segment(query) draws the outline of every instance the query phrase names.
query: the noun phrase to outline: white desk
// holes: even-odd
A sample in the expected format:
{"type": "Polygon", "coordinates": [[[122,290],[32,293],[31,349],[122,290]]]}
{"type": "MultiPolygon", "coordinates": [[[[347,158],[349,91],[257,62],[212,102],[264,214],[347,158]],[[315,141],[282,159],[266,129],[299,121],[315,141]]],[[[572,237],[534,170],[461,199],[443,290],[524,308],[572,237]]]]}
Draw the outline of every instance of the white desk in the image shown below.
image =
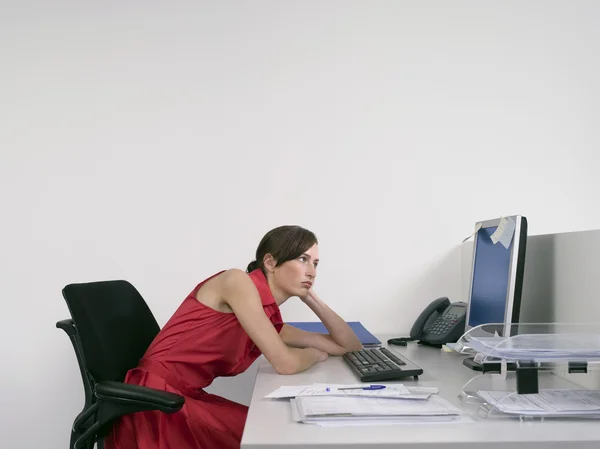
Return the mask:
{"type": "Polygon", "coordinates": [[[439,388],[440,395],[468,413],[475,422],[460,424],[439,423],[387,426],[327,428],[292,422],[289,400],[267,400],[264,396],[282,385],[300,385],[318,382],[355,383],[358,379],[340,357],[332,357],[302,373],[289,376],[278,375],[263,357],[260,363],[241,445],[245,449],[271,449],[292,447],[296,449],[327,449],[340,448],[363,449],[413,448],[424,449],[442,448],[513,449],[598,449],[600,445],[600,422],[596,420],[559,421],[555,420],[521,422],[517,419],[481,418],[476,415],[477,406],[463,404],[458,397],[463,385],[477,373],[461,365],[463,356],[444,353],[439,349],[409,343],[408,347],[390,347],[390,349],[404,355],[423,368],[424,372],[417,383],[410,378],[402,382],[407,385],[435,386],[439,388]]]}

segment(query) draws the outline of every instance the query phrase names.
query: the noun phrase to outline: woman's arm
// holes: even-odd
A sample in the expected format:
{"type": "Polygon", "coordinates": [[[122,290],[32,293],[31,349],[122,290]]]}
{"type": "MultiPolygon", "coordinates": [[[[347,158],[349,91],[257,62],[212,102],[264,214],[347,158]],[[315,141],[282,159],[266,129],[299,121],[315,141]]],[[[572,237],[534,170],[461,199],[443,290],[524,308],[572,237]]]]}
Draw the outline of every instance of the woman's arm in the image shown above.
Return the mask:
{"type": "Polygon", "coordinates": [[[304,331],[285,324],[280,334],[283,341],[290,346],[299,347],[312,347],[326,352],[332,355],[341,355],[349,351],[356,351],[362,349],[362,345],[360,340],[344,320],[320,299],[311,289],[306,297],[300,299],[318,316],[328,330],[330,335],[304,331]]]}
{"type": "Polygon", "coordinates": [[[313,348],[300,349],[296,348],[291,348],[284,343],[274,326],[265,314],[259,294],[254,284],[248,275],[239,269],[229,270],[218,277],[219,283],[219,288],[222,298],[231,308],[249,337],[265,356],[279,374],[292,374],[303,371],[317,363],[326,359],[328,355],[323,351],[313,348]]]}

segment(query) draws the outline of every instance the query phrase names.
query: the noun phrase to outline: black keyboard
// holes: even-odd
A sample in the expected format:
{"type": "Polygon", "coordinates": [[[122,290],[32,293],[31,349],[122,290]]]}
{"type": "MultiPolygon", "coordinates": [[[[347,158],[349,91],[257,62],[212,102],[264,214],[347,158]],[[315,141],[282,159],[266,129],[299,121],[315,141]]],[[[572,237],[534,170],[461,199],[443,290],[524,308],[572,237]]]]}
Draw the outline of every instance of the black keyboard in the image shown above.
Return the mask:
{"type": "Polygon", "coordinates": [[[345,361],[359,377],[361,382],[384,381],[391,381],[413,376],[415,380],[423,373],[422,369],[409,360],[392,352],[386,348],[362,349],[364,350],[344,353],[343,358],[345,361]]]}

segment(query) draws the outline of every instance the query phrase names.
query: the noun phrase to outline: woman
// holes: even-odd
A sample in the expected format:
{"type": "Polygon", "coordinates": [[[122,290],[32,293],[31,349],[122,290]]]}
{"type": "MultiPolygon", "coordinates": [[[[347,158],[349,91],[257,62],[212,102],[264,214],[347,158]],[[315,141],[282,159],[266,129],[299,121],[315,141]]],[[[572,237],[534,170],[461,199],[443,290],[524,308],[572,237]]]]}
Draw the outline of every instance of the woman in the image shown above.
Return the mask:
{"type": "Polygon", "coordinates": [[[125,382],[172,392],[185,396],[185,404],[179,412],[172,414],[150,411],[135,413],[121,418],[105,441],[106,449],[189,449],[239,448],[248,407],[203,391],[216,377],[237,375],[244,372],[262,353],[279,374],[294,374],[307,369],[331,355],[339,355],[362,348],[361,343],[348,325],[317,296],[312,288],[316,276],[319,259],[317,239],[313,233],[298,226],[281,226],[270,231],[263,237],[256,251],[256,259],[248,265],[247,272],[235,269],[219,272],[199,284],[186,298],[152,343],[137,367],[128,372],[125,382]],[[307,332],[282,323],[279,306],[292,296],[297,296],[319,317],[329,331],[329,335],[307,332]]]}

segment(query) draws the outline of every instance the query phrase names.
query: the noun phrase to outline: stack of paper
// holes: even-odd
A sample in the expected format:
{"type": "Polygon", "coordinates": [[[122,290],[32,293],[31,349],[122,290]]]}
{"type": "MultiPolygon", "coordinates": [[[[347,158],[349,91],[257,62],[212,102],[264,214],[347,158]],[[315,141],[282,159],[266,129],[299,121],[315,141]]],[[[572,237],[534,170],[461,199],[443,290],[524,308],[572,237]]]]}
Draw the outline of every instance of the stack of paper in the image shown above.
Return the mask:
{"type": "Polygon", "coordinates": [[[302,396],[291,400],[293,418],[299,422],[323,425],[337,425],[341,424],[352,425],[369,423],[374,424],[394,424],[406,422],[416,422],[432,421],[436,422],[457,420],[460,416],[460,410],[453,406],[449,402],[438,396],[434,396],[426,400],[417,400],[374,398],[345,397],[307,396],[302,396]]]}
{"type": "Polygon", "coordinates": [[[509,414],[513,414],[534,416],[557,417],[582,416],[594,418],[600,418],[600,390],[581,390],[555,389],[553,390],[544,390],[537,394],[518,394],[513,392],[481,390],[477,393],[489,404],[494,406],[497,410],[509,414]]]}
{"type": "Polygon", "coordinates": [[[311,385],[289,386],[283,386],[264,397],[272,399],[293,398],[303,396],[339,396],[368,397],[398,399],[428,399],[430,395],[438,393],[438,389],[429,387],[412,387],[408,388],[401,384],[377,384],[386,387],[382,389],[370,390],[364,390],[365,384],[326,384],[316,383],[311,385]]]}
{"type": "Polygon", "coordinates": [[[267,398],[290,398],[293,420],[298,422],[327,426],[379,425],[425,422],[455,422],[461,418],[461,411],[444,399],[437,395],[438,388],[416,387],[406,387],[400,384],[382,384],[385,388],[374,390],[364,390],[365,384],[348,385],[314,384],[308,385],[281,387],[268,395],[267,398]]]}

